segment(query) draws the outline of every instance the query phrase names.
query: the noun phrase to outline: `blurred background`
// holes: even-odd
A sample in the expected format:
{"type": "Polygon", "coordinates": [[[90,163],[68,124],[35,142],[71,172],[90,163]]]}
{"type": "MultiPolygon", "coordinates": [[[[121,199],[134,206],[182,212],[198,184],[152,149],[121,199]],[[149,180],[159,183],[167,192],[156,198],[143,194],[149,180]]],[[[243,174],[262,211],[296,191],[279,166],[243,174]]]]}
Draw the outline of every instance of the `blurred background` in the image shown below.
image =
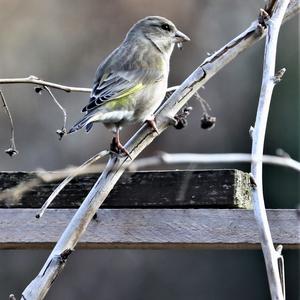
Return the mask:
{"type": "MultiPolygon", "coordinates": [[[[109,52],[119,45],[129,28],[139,19],[148,15],[161,15],[172,20],[178,28],[191,37],[192,41],[184,46],[183,51],[175,50],[171,61],[170,86],[179,84],[204,60],[208,53],[213,53],[241,32],[257,17],[259,8],[263,6],[264,1],[220,0],[215,1],[143,0],[111,1],[97,0],[32,1],[0,0],[0,41],[0,78],[26,77],[32,74],[45,80],[75,86],[90,87],[96,68],[109,52]]],[[[262,251],[167,250],[78,250],[71,257],[65,269],[53,286],[47,299],[151,299],[177,300],[188,299],[268,299],[269,295],[262,251]]],[[[218,122],[212,131],[200,130],[201,108],[197,100],[189,101],[194,108],[189,119],[189,126],[183,130],[168,129],[143,152],[142,156],[154,155],[157,151],[206,153],[249,152],[251,148],[248,130],[254,122],[261,81],[263,52],[263,42],[261,41],[219,72],[199,93],[208,102],[218,122]]],[[[34,92],[33,85],[1,85],[14,120],[16,135],[16,144],[20,153],[12,159],[3,151],[9,147],[10,129],[5,111],[0,110],[0,170],[5,171],[15,170],[30,171],[40,168],[52,170],[80,164],[97,152],[108,147],[112,136],[102,125],[95,126],[89,135],[82,132],[68,136],[59,141],[55,132],[63,126],[62,114],[46,93],[39,95],[34,92]]],[[[275,154],[276,149],[282,148],[295,159],[300,160],[299,121],[300,117],[299,92],[299,18],[295,17],[283,26],[280,35],[278,48],[277,69],[286,67],[287,71],[282,81],[274,90],[268,125],[265,147],[265,154],[275,154]]],[[[0,255],[0,299],[7,299],[10,293],[20,294],[26,285],[38,272],[49,254],[49,250],[7,251],[1,250],[0,255]]],[[[293,170],[266,165],[264,172],[266,203],[267,208],[296,208],[299,204],[300,188],[299,175],[293,170]]],[[[287,299],[299,299],[299,251],[287,249],[284,253],[286,262],[287,299]]],[[[68,112],[68,129],[81,115],[81,109],[89,99],[87,94],[51,90],[68,112]]],[[[196,168],[236,168],[249,171],[249,165],[204,165],[196,168]]],[[[122,131],[122,140],[126,141],[139,126],[133,126],[122,131]]]]}

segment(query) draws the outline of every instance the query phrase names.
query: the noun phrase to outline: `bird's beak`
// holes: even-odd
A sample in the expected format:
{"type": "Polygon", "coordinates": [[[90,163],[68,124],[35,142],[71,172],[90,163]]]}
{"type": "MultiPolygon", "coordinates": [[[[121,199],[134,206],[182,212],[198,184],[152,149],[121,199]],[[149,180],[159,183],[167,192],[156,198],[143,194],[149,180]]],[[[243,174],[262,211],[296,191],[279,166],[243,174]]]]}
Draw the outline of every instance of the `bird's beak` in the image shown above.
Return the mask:
{"type": "Polygon", "coordinates": [[[175,33],[175,42],[180,50],[181,48],[182,50],[183,44],[181,43],[188,41],[190,41],[190,38],[186,35],[180,31],[178,29],[175,33]]]}
{"type": "Polygon", "coordinates": [[[190,38],[186,35],[178,30],[175,32],[176,43],[177,42],[183,42],[190,41],[190,38]]]}

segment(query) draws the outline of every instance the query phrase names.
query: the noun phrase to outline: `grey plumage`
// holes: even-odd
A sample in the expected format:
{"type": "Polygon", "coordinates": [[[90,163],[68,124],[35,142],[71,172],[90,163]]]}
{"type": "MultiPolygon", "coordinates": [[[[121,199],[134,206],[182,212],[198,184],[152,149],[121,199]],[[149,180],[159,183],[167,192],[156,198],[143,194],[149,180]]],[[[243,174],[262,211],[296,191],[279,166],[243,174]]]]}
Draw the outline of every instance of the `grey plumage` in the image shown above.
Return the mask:
{"type": "Polygon", "coordinates": [[[139,21],[130,29],[121,45],[112,52],[99,66],[97,70],[89,102],[82,110],[86,115],[71,128],[69,134],[85,126],[88,132],[94,122],[102,122],[105,126],[114,130],[118,134],[119,129],[128,123],[144,121],[153,114],[162,101],[166,93],[169,70],[169,60],[175,44],[189,40],[189,38],[176,29],[175,25],[170,21],[161,17],[154,16],[152,17],[147,17],[139,21]]]}

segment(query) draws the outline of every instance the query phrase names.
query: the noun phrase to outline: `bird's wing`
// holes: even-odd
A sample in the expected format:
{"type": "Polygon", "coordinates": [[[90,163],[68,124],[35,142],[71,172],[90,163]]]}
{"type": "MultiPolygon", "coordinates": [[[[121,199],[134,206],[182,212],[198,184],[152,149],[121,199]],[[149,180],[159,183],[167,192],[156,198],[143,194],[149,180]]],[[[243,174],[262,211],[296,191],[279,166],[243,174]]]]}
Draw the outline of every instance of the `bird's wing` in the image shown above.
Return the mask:
{"type": "Polygon", "coordinates": [[[90,100],[89,104],[82,109],[83,112],[87,111],[88,112],[94,109],[111,100],[116,100],[129,95],[137,91],[142,89],[144,87],[143,78],[145,76],[144,72],[138,71],[122,71],[120,72],[112,72],[104,74],[100,80],[95,82],[91,93],[90,100]]]}

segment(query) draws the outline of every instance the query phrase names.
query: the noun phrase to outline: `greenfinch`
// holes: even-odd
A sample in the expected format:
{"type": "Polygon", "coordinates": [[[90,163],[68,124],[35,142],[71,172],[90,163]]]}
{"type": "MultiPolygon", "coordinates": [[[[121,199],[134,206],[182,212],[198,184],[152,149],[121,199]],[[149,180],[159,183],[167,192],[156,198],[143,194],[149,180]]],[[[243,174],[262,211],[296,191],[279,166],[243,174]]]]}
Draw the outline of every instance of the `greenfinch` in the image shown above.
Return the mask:
{"type": "Polygon", "coordinates": [[[87,114],[70,129],[68,133],[72,133],[84,127],[89,132],[95,122],[102,122],[105,126],[113,131],[114,135],[113,143],[116,150],[127,153],[120,141],[119,132],[123,126],[131,123],[147,121],[154,130],[157,131],[153,115],[162,102],[166,94],[169,74],[170,57],[176,43],[180,49],[182,46],[182,42],[190,41],[189,37],[177,29],[175,25],[169,20],[165,18],[157,16],[148,16],[134,24],[119,47],[114,50],[98,67],[90,96],[90,101],[81,111],[87,114]]]}

